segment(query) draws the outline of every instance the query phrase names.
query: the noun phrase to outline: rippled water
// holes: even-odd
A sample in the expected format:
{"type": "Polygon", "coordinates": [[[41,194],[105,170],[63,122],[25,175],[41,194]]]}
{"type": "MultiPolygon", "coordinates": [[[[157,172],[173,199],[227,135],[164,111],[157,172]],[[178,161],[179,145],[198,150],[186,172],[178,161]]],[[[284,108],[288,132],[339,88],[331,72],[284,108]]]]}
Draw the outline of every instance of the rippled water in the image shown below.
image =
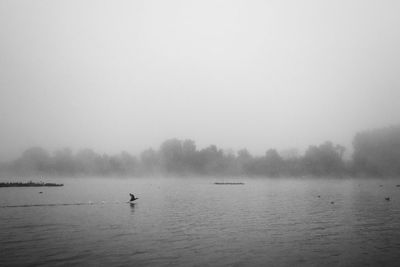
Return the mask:
{"type": "Polygon", "coordinates": [[[400,187],[396,187],[400,180],[314,179],[239,179],[245,185],[214,185],[214,182],[227,182],[233,180],[212,178],[175,178],[101,179],[76,179],[52,180],[65,183],[63,188],[0,188],[0,266],[38,265],[45,266],[64,265],[101,266],[194,266],[294,266],[338,266],[400,266],[400,187]],[[130,191],[140,198],[135,204],[128,204],[130,191]],[[388,196],[392,197],[389,202],[384,199],[388,196]]]}

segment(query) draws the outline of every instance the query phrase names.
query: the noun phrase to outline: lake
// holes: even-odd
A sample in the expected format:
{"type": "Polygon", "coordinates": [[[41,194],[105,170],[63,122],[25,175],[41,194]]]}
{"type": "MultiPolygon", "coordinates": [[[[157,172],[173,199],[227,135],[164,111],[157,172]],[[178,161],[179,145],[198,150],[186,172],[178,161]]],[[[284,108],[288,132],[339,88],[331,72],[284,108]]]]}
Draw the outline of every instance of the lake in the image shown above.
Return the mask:
{"type": "Polygon", "coordinates": [[[68,266],[73,265],[88,266],[295,266],[400,266],[400,187],[396,187],[400,180],[309,178],[282,178],[276,179],[244,178],[240,179],[187,177],[183,178],[91,178],[45,179],[46,182],[64,182],[64,187],[0,188],[0,266],[68,266]],[[245,182],[245,185],[215,185],[214,182],[233,182],[245,182]],[[127,203],[131,191],[138,199],[134,204],[127,203]],[[390,197],[390,202],[384,199],[390,197]]]}

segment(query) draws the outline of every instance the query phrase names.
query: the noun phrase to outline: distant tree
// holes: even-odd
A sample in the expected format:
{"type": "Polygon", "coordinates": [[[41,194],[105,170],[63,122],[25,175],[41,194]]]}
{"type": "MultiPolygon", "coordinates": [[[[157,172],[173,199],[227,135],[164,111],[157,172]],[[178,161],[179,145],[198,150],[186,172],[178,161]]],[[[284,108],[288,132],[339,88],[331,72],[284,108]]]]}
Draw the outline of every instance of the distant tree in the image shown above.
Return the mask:
{"type": "Polygon", "coordinates": [[[51,167],[51,157],[47,151],[40,147],[33,147],[24,151],[20,159],[16,161],[14,165],[16,170],[24,173],[28,173],[39,174],[46,173],[51,167]]]}
{"type": "Polygon", "coordinates": [[[359,172],[377,176],[381,176],[386,175],[391,176],[400,175],[400,125],[384,128],[361,132],[356,134],[353,141],[354,152],[353,157],[354,166],[356,171],[359,172]]]}
{"type": "Polygon", "coordinates": [[[283,160],[275,149],[270,149],[266,152],[265,159],[265,164],[266,174],[269,176],[273,176],[271,177],[277,176],[282,172],[283,166],[283,160]]]}
{"type": "Polygon", "coordinates": [[[226,149],[228,150],[223,150],[223,155],[221,160],[222,170],[222,174],[231,176],[232,175],[236,175],[243,174],[237,163],[236,153],[231,149],[226,149]]]}
{"type": "Polygon", "coordinates": [[[344,151],[344,147],[338,145],[334,146],[331,141],[327,141],[319,146],[310,146],[303,157],[306,169],[312,174],[317,175],[339,174],[344,171],[344,164],[342,158],[344,151]]]}
{"type": "Polygon", "coordinates": [[[290,149],[283,150],[279,153],[281,156],[283,161],[283,165],[281,170],[281,174],[287,176],[301,176],[306,174],[306,173],[302,157],[300,154],[298,149],[294,148],[290,148],[290,149]]]}
{"type": "Polygon", "coordinates": [[[137,173],[138,164],[138,161],[136,157],[132,155],[125,151],[122,151],[117,157],[118,161],[119,161],[123,171],[123,174],[128,175],[126,174],[133,175],[137,173]]]}
{"type": "Polygon", "coordinates": [[[74,156],[71,149],[69,148],[63,148],[65,149],[58,150],[54,152],[53,159],[53,167],[56,173],[60,175],[74,175],[77,173],[78,167],[74,158],[74,156]]]}
{"type": "Polygon", "coordinates": [[[93,151],[92,149],[82,149],[76,153],[75,158],[77,166],[77,172],[78,174],[91,175],[98,175],[99,173],[99,166],[97,165],[101,156],[93,151]]]}
{"type": "Polygon", "coordinates": [[[283,166],[282,174],[286,176],[302,176],[308,173],[306,168],[304,165],[304,163],[303,158],[299,157],[288,158],[284,160],[284,168],[283,166]]]}
{"type": "Polygon", "coordinates": [[[237,154],[237,160],[238,170],[239,174],[243,174],[247,175],[251,174],[250,166],[253,159],[252,155],[250,154],[248,150],[244,148],[244,149],[239,150],[237,154]]]}
{"type": "Polygon", "coordinates": [[[193,155],[196,151],[196,145],[194,141],[189,139],[182,141],[182,151],[184,155],[193,155]]]}
{"type": "Polygon", "coordinates": [[[279,153],[284,160],[298,159],[300,156],[299,150],[295,148],[291,148],[289,149],[283,150],[279,152],[279,153]]]}
{"type": "Polygon", "coordinates": [[[251,161],[248,162],[246,170],[248,175],[255,176],[267,176],[267,166],[265,156],[261,156],[263,157],[253,157],[251,161]]]}
{"type": "Polygon", "coordinates": [[[160,156],[161,163],[164,170],[168,173],[178,173],[183,171],[183,152],[182,143],[180,140],[176,139],[170,139],[165,141],[161,144],[159,152],[160,156]]]}
{"type": "Polygon", "coordinates": [[[210,175],[211,174],[222,174],[224,171],[226,166],[223,158],[224,156],[223,150],[219,149],[215,145],[211,145],[199,151],[199,163],[201,164],[202,168],[202,173],[210,175]]]}
{"type": "Polygon", "coordinates": [[[182,155],[183,159],[182,159],[184,167],[185,173],[193,173],[198,174],[201,170],[201,166],[199,166],[199,157],[195,142],[192,140],[187,139],[182,142],[182,155]]]}
{"type": "Polygon", "coordinates": [[[127,171],[126,173],[125,167],[122,163],[120,159],[119,155],[113,155],[108,157],[108,163],[109,165],[107,171],[108,174],[117,175],[121,176],[122,175],[126,175],[127,171]]]}
{"type": "Polygon", "coordinates": [[[157,152],[154,149],[151,148],[144,150],[140,155],[141,168],[140,172],[146,174],[152,174],[158,171],[159,159],[157,152]]]}
{"type": "MultiPolygon", "coordinates": [[[[194,141],[189,139],[183,140],[175,139],[169,139],[162,143],[157,151],[150,148],[141,153],[139,159],[126,152],[114,155],[99,154],[90,149],[83,149],[74,154],[71,149],[67,148],[55,151],[51,156],[44,148],[37,147],[31,148],[25,151],[20,158],[8,164],[1,164],[1,170],[9,172],[25,174],[52,174],[65,176],[86,175],[121,175],[119,176],[162,174],[185,175],[191,174],[200,175],[238,175],[261,176],[280,176],[284,175],[297,176],[307,174],[322,175],[343,173],[346,169],[342,159],[346,148],[339,145],[335,145],[330,142],[326,142],[318,146],[310,146],[303,156],[298,155],[298,150],[289,150],[283,153],[283,157],[274,149],[270,149],[262,156],[253,156],[245,149],[241,149],[236,153],[232,150],[223,150],[214,145],[198,150],[194,141]]],[[[400,174],[400,154],[399,127],[375,132],[366,132],[356,135],[354,142],[355,151],[354,156],[354,165],[356,169],[369,173],[384,174],[400,174]]]]}
{"type": "Polygon", "coordinates": [[[237,152],[238,156],[238,160],[243,161],[250,161],[252,158],[252,156],[246,148],[244,148],[242,149],[237,152]]]}

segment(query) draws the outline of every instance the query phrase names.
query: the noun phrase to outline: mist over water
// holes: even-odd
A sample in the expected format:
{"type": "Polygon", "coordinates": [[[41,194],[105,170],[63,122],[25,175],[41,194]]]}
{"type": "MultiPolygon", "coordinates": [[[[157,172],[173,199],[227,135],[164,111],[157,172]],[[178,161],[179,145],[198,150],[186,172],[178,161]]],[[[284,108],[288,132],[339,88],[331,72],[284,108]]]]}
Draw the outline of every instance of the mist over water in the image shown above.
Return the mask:
{"type": "Polygon", "coordinates": [[[0,266],[40,265],[175,266],[266,266],[398,266],[400,261],[400,188],[400,30],[400,1],[346,0],[267,1],[213,0],[147,0],[127,1],[82,0],[56,1],[1,0],[0,8],[0,266]],[[30,180],[34,183],[47,182],[65,183],[63,187],[2,187],[10,184],[21,186],[30,180]],[[140,198],[129,204],[129,193],[140,198]]]}

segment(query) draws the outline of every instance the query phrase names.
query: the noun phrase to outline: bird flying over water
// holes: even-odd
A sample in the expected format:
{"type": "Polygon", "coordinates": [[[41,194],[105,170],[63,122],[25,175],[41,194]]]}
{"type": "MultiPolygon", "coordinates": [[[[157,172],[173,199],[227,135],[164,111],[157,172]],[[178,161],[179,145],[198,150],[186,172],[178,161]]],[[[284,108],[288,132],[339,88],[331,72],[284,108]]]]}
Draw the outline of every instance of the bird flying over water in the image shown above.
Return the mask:
{"type": "Polygon", "coordinates": [[[130,193],[131,194],[129,194],[131,198],[130,201],[133,201],[138,199],[137,197],[136,199],[134,195],[130,193]]]}

